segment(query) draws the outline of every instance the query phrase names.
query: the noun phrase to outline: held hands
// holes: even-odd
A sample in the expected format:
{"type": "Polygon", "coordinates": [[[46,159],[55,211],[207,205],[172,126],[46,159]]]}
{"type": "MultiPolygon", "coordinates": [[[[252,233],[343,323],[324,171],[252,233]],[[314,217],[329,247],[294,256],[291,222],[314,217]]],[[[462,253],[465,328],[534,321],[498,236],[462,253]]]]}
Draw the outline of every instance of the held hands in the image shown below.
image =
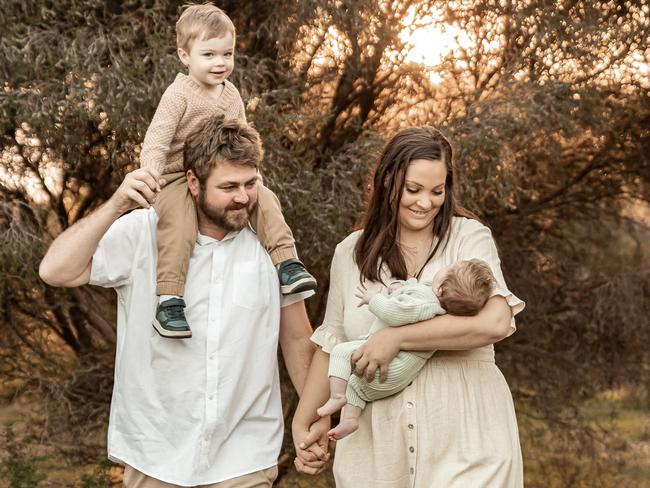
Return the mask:
{"type": "Polygon", "coordinates": [[[149,208],[154,202],[157,194],[166,183],[157,170],[150,168],[141,168],[127,174],[123,181],[108,202],[115,208],[117,213],[122,214],[129,210],[139,207],[149,208]]]}
{"type": "Polygon", "coordinates": [[[327,466],[330,456],[328,452],[328,439],[327,434],[330,428],[330,417],[322,417],[311,425],[308,430],[299,427],[295,425],[292,427],[294,444],[297,456],[294,460],[294,465],[299,472],[314,475],[321,473],[327,466]]]}
{"type": "Polygon", "coordinates": [[[390,327],[378,331],[370,336],[351,356],[351,361],[354,373],[358,376],[365,376],[368,382],[374,381],[378,368],[380,372],[379,381],[382,383],[386,381],[388,373],[388,367],[393,358],[398,354],[400,350],[399,332],[400,327],[390,327]]]}
{"type": "Polygon", "coordinates": [[[378,287],[365,288],[367,287],[363,283],[358,286],[356,291],[355,296],[361,300],[357,306],[360,307],[368,304],[373,297],[379,293],[382,290],[378,287]]]}

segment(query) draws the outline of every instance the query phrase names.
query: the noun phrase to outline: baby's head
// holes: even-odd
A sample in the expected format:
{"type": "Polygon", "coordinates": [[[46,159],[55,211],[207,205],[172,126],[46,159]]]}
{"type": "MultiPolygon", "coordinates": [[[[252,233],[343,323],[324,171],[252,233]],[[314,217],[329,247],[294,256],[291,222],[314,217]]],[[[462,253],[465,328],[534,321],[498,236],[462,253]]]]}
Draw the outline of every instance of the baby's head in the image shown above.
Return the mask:
{"type": "Polygon", "coordinates": [[[225,12],[212,4],[207,3],[199,5],[190,5],[185,8],[176,24],[177,51],[180,59],[188,69],[191,77],[201,85],[208,87],[221,83],[232,73],[234,65],[235,31],[234,25],[225,12]]]}
{"type": "Polygon", "coordinates": [[[488,264],[482,260],[472,259],[457,262],[441,270],[435,275],[432,286],[434,292],[438,297],[443,308],[452,315],[469,316],[476,315],[483,307],[491,295],[496,283],[494,276],[488,264]]]}

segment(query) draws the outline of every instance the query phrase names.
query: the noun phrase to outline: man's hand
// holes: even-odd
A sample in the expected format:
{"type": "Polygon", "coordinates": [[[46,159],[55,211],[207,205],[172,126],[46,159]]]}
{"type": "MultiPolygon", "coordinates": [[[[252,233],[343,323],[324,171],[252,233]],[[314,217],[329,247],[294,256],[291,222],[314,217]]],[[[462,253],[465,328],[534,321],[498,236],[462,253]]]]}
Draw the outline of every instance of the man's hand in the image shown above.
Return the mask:
{"type": "Polygon", "coordinates": [[[380,372],[380,383],[385,382],[387,378],[389,362],[400,352],[398,335],[400,327],[392,327],[380,330],[372,335],[355,351],[351,357],[351,362],[356,375],[361,376],[365,375],[368,382],[374,381],[376,374],[378,368],[380,372]]]}
{"type": "Polygon", "coordinates": [[[368,288],[364,284],[360,284],[357,288],[355,295],[360,301],[357,307],[360,307],[368,304],[373,297],[381,291],[381,288],[376,286],[368,288]]]}
{"type": "Polygon", "coordinates": [[[157,193],[160,192],[165,183],[157,170],[150,168],[141,168],[127,174],[119,187],[109,200],[107,204],[112,206],[116,212],[120,215],[134,208],[140,207],[149,208],[155,201],[157,193]]]}
{"type": "Polygon", "coordinates": [[[293,439],[297,457],[294,460],[294,464],[297,470],[302,473],[313,475],[321,473],[327,466],[329,459],[327,434],[331,426],[329,417],[322,417],[311,425],[308,430],[302,429],[294,425],[293,428],[293,439]]]}
{"type": "Polygon", "coordinates": [[[101,239],[113,223],[125,212],[140,205],[148,208],[155,199],[155,195],[166,182],[160,178],[159,173],[152,169],[138,169],[126,175],[125,179],[108,201],[90,215],[77,222],[62,233],[54,240],[43,259],[39,268],[39,274],[43,281],[52,286],[62,286],[69,287],[80,286],[88,283],[90,278],[92,257],[101,239]]]}

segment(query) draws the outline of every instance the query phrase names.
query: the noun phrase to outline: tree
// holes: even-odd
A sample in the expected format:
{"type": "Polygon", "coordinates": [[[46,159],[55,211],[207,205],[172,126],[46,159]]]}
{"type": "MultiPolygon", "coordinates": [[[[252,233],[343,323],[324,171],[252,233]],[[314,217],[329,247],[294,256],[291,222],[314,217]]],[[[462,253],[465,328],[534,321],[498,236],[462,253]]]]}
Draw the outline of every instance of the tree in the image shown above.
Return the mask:
{"type": "MultiPolygon", "coordinates": [[[[415,1],[347,0],[307,0],[299,2],[223,2],[219,5],[232,15],[238,31],[236,68],[232,78],[247,104],[248,117],[262,134],[266,151],[263,174],[267,185],[277,191],[298,242],[300,255],[321,283],[319,296],[309,303],[311,319],[318,324],[324,310],[330,259],[335,245],[355,225],[362,210],[370,170],[383,140],[405,125],[432,124],[441,128],[454,142],[462,202],[480,215],[494,230],[510,287],[529,302],[517,335],[499,347],[500,358],[523,413],[565,425],[580,425],[569,408],[603,388],[636,380],[635,368],[648,372],[648,352],[639,345],[648,341],[648,231],[639,218],[647,209],[650,174],[648,135],[650,108],[647,82],[649,15],[647,2],[558,0],[415,1]],[[408,61],[413,32],[429,25],[457,34],[457,44],[435,68],[408,61]]],[[[110,396],[112,351],[115,341],[114,294],[89,287],[61,291],[44,286],[37,278],[38,261],[52,238],[105,201],[126,172],[137,166],[140,144],[161,93],[182,67],[176,59],[173,27],[182,2],[142,0],[123,2],[91,0],[8,2],[0,6],[5,25],[0,44],[4,85],[0,95],[2,168],[0,172],[0,276],[4,345],[0,347],[4,376],[41,389],[51,401],[49,429],[74,436],[88,424],[60,422],[72,412],[102,424],[110,396]]],[[[287,416],[294,403],[286,396],[287,416]]]]}

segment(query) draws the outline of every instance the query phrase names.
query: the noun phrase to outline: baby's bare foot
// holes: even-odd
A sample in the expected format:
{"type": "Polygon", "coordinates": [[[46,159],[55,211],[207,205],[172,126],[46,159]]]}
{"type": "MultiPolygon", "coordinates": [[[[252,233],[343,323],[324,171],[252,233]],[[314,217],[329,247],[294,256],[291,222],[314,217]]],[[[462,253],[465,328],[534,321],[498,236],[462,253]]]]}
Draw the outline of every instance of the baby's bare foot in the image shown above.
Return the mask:
{"type": "Polygon", "coordinates": [[[340,410],[345,406],[347,401],[345,396],[340,397],[333,397],[328,400],[324,405],[317,409],[317,413],[320,417],[331,415],[336,412],[340,410]]]}
{"type": "Polygon", "coordinates": [[[332,429],[328,432],[328,436],[329,440],[334,441],[339,440],[354,432],[358,429],[358,420],[355,418],[344,418],[336,427],[332,429]]]}

